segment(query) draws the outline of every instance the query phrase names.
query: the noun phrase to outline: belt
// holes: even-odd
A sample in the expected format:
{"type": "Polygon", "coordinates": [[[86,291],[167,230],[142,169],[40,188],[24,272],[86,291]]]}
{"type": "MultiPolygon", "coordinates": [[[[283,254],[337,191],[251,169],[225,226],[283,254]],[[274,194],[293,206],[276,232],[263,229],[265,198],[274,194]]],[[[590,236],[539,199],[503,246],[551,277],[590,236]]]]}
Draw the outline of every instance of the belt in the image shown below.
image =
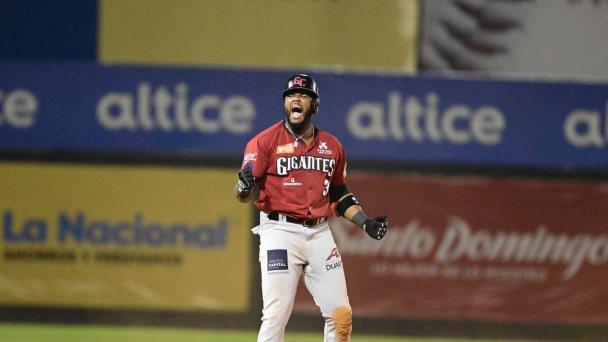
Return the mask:
{"type": "Polygon", "coordinates": [[[307,227],[311,227],[316,226],[327,221],[327,217],[323,217],[312,219],[307,220],[305,219],[295,218],[281,214],[277,212],[271,212],[267,214],[268,219],[276,221],[285,221],[291,223],[300,224],[307,227]]]}

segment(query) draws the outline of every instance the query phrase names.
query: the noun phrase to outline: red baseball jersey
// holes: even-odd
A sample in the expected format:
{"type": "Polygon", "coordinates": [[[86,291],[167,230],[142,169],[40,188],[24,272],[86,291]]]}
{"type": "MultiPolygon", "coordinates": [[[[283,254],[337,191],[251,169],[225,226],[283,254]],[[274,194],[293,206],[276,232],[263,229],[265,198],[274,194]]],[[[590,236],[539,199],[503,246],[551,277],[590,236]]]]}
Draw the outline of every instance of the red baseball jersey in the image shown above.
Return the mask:
{"type": "Polygon", "coordinates": [[[346,158],[341,144],[337,138],[331,134],[315,127],[313,142],[307,146],[301,140],[296,144],[295,139],[286,128],[284,122],[280,121],[261,132],[248,142],[245,150],[242,168],[247,165],[251,168],[260,188],[260,195],[256,202],[258,209],[265,212],[275,211],[292,217],[309,219],[328,216],[332,215],[329,198],[329,188],[333,185],[344,185],[346,176],[346,158]]]}

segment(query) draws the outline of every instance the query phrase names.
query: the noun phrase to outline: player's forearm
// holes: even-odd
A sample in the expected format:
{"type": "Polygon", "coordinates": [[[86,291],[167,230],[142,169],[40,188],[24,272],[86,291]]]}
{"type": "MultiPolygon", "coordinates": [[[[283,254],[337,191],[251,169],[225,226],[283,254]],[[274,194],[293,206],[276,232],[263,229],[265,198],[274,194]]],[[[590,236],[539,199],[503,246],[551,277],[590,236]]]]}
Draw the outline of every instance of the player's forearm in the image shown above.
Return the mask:
{"type": "Polygon", "coordinates": [[[363,211],[360,205],[353,205],[346,210],[343,216],[343,217],[357,225],[357,226],[362,227],[365,221],[368,217],[363,211]]]}
{"type": "Polygon", "coordinates": [[[364,213],[362,208],[352,193],[349,192],[339,199],[336,210],[337,213],[366,231],[369,236],[377,240],[382,239],[386,233],[388,228],[388,223],[386,215],[379,216],[370,218],[364,213]]]}

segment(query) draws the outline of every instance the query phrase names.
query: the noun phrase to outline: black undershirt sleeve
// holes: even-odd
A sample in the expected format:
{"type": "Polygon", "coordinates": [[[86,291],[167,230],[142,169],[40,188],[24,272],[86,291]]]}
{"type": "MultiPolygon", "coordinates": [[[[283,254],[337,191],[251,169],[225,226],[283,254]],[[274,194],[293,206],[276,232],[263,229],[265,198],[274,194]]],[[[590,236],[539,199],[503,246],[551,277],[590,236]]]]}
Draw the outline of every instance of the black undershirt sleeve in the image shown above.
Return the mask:
{"type": "Polygon", "coordinates": [[[341,197],[348,193],[349,191],[348,187],[345,185],[332,185],[329,190],[329,194],[330,202],[334,202],[338,201],[341,197]]]}

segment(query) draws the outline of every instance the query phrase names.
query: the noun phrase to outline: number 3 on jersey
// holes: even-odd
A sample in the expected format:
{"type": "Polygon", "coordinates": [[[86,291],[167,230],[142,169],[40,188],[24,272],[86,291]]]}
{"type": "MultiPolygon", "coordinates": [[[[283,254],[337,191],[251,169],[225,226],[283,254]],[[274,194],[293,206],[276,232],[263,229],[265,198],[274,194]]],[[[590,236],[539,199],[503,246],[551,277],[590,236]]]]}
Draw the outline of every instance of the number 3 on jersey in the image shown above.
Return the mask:
{"type": "Polygon", "coordinates": [[[323,182],[324,186],[322,194],[323,196],[327,196],[328,192],[329,192],[330,182],[326,177],[323,182]]]}

